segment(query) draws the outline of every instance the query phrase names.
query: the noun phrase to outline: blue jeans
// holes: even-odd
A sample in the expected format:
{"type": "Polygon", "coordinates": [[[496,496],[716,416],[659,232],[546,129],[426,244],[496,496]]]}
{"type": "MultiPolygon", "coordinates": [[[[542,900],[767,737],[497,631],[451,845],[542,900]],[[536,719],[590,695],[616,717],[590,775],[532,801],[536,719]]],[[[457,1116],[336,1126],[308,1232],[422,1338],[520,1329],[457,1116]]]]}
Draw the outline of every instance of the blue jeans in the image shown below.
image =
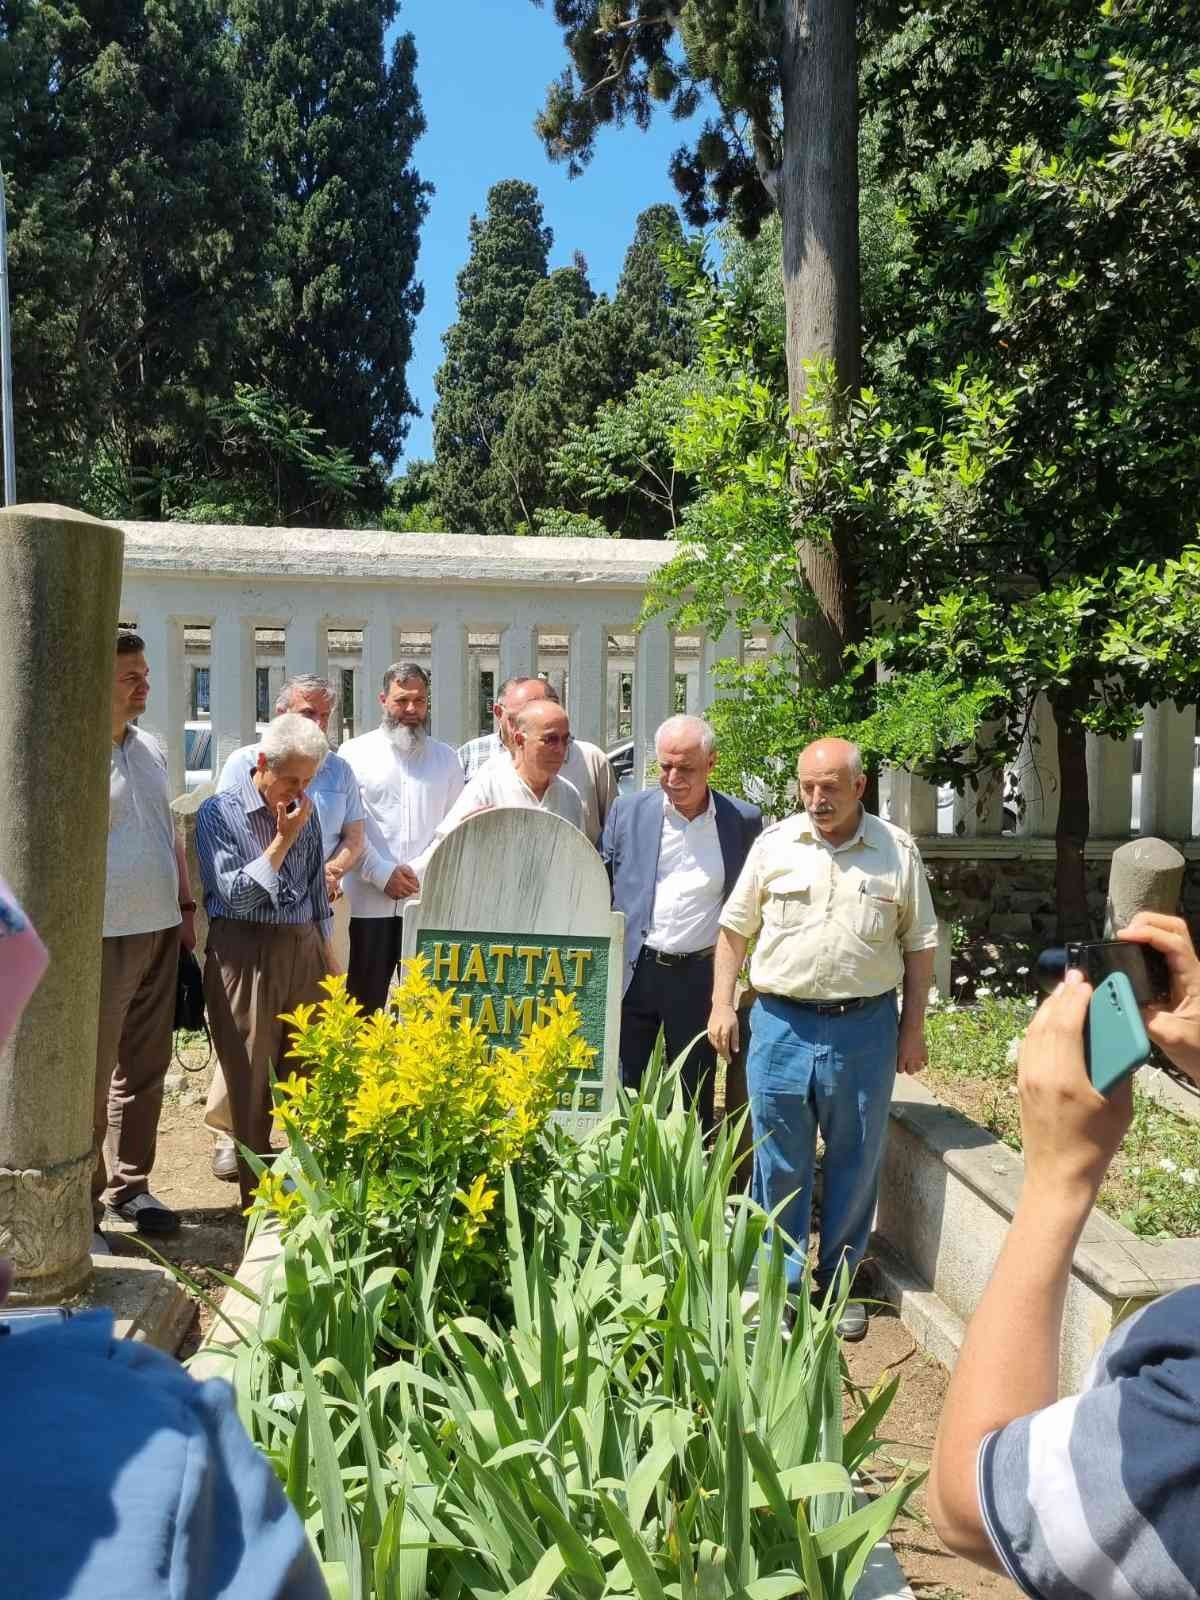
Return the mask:
{"type": "Polygon", "coordinates": [[[875,1205],[897,1057],[898,1015],[893,991],[844,1014],[824,1015],[778,996],[761,996],[752,1008],[747,1083],[755,1145],[753,1196],[768,1213],[782,1205],[777,1222],[796,1243],[787,1260],[788,1287],[797,1289],[802,1282],[809,1232],[816,1137],[819,1128],[825,1144],[820,1242],[816,1275],[819,1286],[827,1286],[844,1260],[853,1274],[865,1251],[875,1205]]]}

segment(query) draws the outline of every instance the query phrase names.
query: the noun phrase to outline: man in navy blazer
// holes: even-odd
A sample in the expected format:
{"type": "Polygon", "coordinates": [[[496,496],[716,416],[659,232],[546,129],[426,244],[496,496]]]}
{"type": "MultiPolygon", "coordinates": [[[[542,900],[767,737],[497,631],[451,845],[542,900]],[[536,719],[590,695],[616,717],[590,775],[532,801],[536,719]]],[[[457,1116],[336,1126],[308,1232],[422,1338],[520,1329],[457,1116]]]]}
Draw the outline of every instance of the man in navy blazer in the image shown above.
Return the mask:
{"type": "Polygon", "coordinates": [[[712,1128],[715,1055],[706,1033],[712,993],[713,959],[721,909],[763,824],[756,806],[712,790],[707,782],[716,760],[715,734],[709,724],[695,716],[675,716],[663,723],[655,737],[660,786],[618,798],[607,816],[600,847],[612,883],[614,907],[625,915],[624,982],[620,1040],[622,1079],[628,1089],[638,1088],[661,1027],[669,1062],[691,1046],[680,1074],[687,1094],[698,1106],[705,1130],[712,1128]]]}

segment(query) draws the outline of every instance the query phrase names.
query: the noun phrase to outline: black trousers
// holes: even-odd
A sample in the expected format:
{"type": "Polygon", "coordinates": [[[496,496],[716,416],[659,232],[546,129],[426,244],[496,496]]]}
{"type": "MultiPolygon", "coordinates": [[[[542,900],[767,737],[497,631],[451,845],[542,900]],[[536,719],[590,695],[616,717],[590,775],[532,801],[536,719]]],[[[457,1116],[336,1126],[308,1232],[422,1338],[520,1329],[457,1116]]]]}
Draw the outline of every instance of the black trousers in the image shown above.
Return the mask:
{"type": "Polygon", "coordinates": [[[688,1101],[696,1104],[705,1132],[714,1126],[714,1085],[716,1056],[705,1034],[712,1003],[713,953],[671,963],[659,962],[652,951],[643,947],[622,1004],[620,1039],[620,1058],[623,1084],[629,1089],[638,1089],[661,1027],[667,1062],[672,1062],[691,1044],[680,1075],[688,1101]]]}
{"type": "Polygon", "coordinates": [[[349,925],[349,959],[347,977],[347,990],[350,996],[359,1002],[368,1016],[385,1007],[389,991],[401,955],[402,917],[395,916],[376,918],[351,918],[349,925]]]}

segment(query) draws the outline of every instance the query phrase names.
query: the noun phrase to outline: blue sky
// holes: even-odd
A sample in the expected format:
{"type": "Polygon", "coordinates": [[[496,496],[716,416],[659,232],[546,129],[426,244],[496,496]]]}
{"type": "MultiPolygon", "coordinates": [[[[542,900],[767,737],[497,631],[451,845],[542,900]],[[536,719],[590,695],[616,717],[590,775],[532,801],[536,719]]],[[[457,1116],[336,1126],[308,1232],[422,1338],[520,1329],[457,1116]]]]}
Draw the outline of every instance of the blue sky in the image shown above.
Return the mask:
{"type": "Polygon", "coordinates": [[[487,189],[502,178],[519,177],[537,185],[554,238],[551,266],[567,265],[577,248],[586,256],[593,288],[612,293],[638,212],[656,202],[676,199],[668,173],[669,156],[688,137],[688,126],[660,113],[645,134],[633,126],[603,130],[593,162],[581,178],[569,181],[564,167],[550,164],[531,127],[548,83],[566,64],[566,53],[550,8],[538,9],[528,0],[402,0],[397,29],[413,33],[418,53],[418,82],[428,129],[415,150],[415,167],[437,189],[422,231],[418,275],[425,288],[425,305],[416,329],[408,383],[424,414],[413,422],[405,453],[408,458],[431,455],[431,415],[435,397],[433,377],[442,359],[441,335],[456,317],[455,279],[466,258],[469,217],[484,213],[487,189]]]}

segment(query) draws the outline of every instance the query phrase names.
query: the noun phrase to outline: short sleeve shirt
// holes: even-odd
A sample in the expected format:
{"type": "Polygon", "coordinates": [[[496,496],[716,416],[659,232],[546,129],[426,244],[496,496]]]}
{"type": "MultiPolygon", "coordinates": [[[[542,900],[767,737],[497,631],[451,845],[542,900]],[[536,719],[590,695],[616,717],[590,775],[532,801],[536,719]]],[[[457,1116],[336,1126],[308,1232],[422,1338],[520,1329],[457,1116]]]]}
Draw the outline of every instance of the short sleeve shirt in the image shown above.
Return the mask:
{"type": "Polygon", "coordinates": [[[989,1537],[1010,1576],[1025,1594],[1049,1600],[1193,1600],[1200,1588],[1200,1288],[1192,1286],[1158,1300],[1117,1328],[1094,1361],[1082,1392],[1007,1425],[985,1438],[978,1459],[979,1503],[989,1537]]]}
{"type": "Polygon", "coordinates": [[[103,937],[118,937],[153,932],[178,925],[181,920],[174,823],[165,755],[154,739],[131,724],[120,745],[112,746],[110,765],[110,796],[106,883],[103,937]]]}
{"type": "Polygon", "coordinates": [[[790,817],[764,831],[757,839],[721,915],[721,926],[756,942],[750,965],[751,983],[759,992],[796,1000],[821,1001],[876,997],[897,987],[903,979],[903,955],[937,946],[937,921],[918,848],[906,832],[877,817],[863,812],[855,836],[836,848],[820,838],[806,813],[790,817]]]}

